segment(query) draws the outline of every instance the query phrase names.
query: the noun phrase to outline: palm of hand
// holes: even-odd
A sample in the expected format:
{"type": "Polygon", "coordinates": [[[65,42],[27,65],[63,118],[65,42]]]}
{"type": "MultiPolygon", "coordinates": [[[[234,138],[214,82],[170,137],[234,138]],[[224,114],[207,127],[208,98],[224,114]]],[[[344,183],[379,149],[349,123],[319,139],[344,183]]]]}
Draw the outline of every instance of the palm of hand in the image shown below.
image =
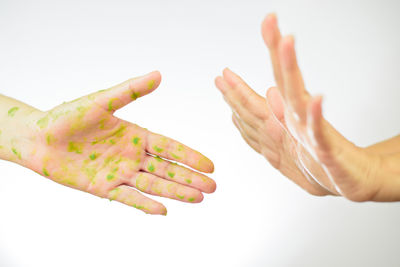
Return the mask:
{"type": "Polygon", "coordinates": [[[249,145],[262,154],[277,168],[285,175],[310,193],[316,195],[341,195],[356,201],[393,199],[393,192],[392,188],[382,189],[382,179],[377,175],[379,168],[380,156],[368,153],[363,149],[356,146],[347,140],[330,125],[322,116],[321,97],[311,97],[305,89],[301,73],[296,60],[293,38],[289,37],[282,38],[274,15],[270,15],[264,20],[262,32],[264,40],[269,49],[276,82],[278,88],[271,88],[267,94],[267,105],[264,98],[255,93],[240,77],[227,69],[223,71],[223,77],[217,77],[216,84],[223,94],[227,102],[234,110],[233,121],[249,145]]]}
{"type": "Polygon", "coordinates": [[[224,69],[223,76],[216,79],[216,85],[223,93],[226,101],[230,104],[234,111],[232,118],[235,125],[238,128],[246,142],[256,151],[261,154],[276,168],[283,174],[299,185],[304,186],[307,191],[315,195],[325,195],[329,193],[325,190],[321,189],[314,181],[312,177],[317,176],[326,175],[322,169],[319,162],[314,159],[300,143],[291,135],[286,126],[284,112],[285,110],[283,100],[276,88],[270,88],[266,99],[257,94],[238,76],[228,69],[224,69]]]}
{"type": "Polygon", "coordinates": [[[162,204],[148,198],[136,191],[132,187],[149,194],[157,195],[188,202],[200,202],[203,198],[202,192],[209,193],[215,191],[215,183],[210,178],[163,159],[161,157],[182,162],[199,170],[209,172],[213,169],[212,163],[205,157],[199,153],[171,139],[152,133],[147,130],[136,125],[113,116],[113,112],[136,98],[152,91],[156,80],[158,86],[160,78],[158,73],[150,73],[147,78],[129,81],[108,90],[102,91],[59,106],[48,112],[37,114],[36,126],[37,130],[36,139],[40,141],[32,152],[34,159],[31,168],[43,175],[57,182],[101,197],[119,201],[142,210],[148,213],[161,214],[166,214],[166,209],[162,204]]]}

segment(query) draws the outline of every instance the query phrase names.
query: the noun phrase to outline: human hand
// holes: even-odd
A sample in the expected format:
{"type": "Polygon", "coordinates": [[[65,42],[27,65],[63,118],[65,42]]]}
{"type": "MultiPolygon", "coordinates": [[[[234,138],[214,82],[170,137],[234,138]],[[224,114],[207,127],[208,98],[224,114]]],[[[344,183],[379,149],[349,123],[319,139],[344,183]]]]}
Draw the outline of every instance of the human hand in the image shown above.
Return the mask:
{"type": "Polygon", "coordinates": [[[213,163],[207,158],[198,152],[174,140],[151,132],[134,124],[113,116],[114,112],[137,98],[145,95],[157,88],[161,80],[160,72],[153,72],[144,76],[126,81],[114,87],[83,97],[71,102],[62,104],[47,112],[35,111],[29,114],[30,127],[31,131],[29,135],[31,142],[29,149],[21,149],[16,146],[14,156],[16,162],[20,161],[26,166],[44,176],[64,185],[96,195],[100,197],[118,201],[134,207],[151,214],[166,214],[166,209],[162,204],[143,195],[132,187],[149,194],[170,198],[185,202],[197,203],[203,200],[202,192],[210,193],[215,191],[216,185],[214,181],[202,174],[176,164],[168,160],[178,161],[200,171],[207,172],[213,172],[213,163]]]}
{"type": "Polygon", "coordinates": [[[301,73],[296,60],[293,37],[289,36],[282,38],[277,23],[276,17],[272,14],[265,19],[262,25],[263,38],[269,49],[276,82],[278,88],[270,88],[267,94],[267,101],[252,90],[243,80],[228,69],[224,70],[223,77],[217,77],[216,84],[233,110],[233,120],[244,138],[254,149],[265,156],[273,166],[310,193],[316,195],[341,195],[355,201],[388,201],[400,199],[399,190],[395,173],[392,168],[394,159],[354,145],[337,132],[322,116],[321,96],[312,97],[305,89],[301,73]]]}

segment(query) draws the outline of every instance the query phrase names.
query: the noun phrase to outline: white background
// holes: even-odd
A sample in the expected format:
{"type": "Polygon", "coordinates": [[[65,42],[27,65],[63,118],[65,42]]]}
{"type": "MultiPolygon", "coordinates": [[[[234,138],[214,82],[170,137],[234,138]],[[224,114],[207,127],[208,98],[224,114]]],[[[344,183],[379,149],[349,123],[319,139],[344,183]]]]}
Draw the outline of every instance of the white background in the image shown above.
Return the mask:
{"type": "Polygon", "coordinates": [[[122,110],[117,115],[156,132],[175,138],[201,151],[215,161],[216,171],[212,176],[218,183],[217,192],[206,197],[203,203],[195,205],[160,199],[168,208],[168,217],[146,215],[132,208],[58,185],[24,168],[4,161],[0,162],[0,266],[48,267],[93,266],[255,266],[400,266],[400,203],[353,203],[341,198],[310,196],[277,172],[266,161],[247,146],[231,122],[229,109],[212,82],[226,65],[240,73],[257,92],[264,95],[268,87],[274,84],[268,55],[260,34],[260,24],[266,13],[277,12],[283,32],[295,34],[299,60],[310,92],[324,94],[324,114],[345,136],[362,147],[399,134],[400,70],[399,3],[395,1],[194,1],[0,1],[0,92],[43,110],[156,69],[161,71],[164,78],[159,89],[122,110]]]}

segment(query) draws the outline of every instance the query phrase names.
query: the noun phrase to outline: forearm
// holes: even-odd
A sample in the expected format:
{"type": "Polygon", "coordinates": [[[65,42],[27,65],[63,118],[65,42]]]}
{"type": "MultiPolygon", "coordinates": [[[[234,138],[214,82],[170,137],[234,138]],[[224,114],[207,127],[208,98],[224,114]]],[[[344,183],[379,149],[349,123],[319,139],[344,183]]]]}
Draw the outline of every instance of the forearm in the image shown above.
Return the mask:
{"type": "Polygon", "coordinates": [[[386,154],[400,153],[400,135],[399,135],[375,144],[370,146],[366,147],[366,150],[369,152],[383,155],[386,154]]]}
{"type": "Polygon", "coordinates": [[[33,115],[40,111],[24,103],[0,94],[0,159],[11,161],[26,166],[30,157],[32,140],[33,137],[32,132],[34,122],[33,121],[33,115]]]}

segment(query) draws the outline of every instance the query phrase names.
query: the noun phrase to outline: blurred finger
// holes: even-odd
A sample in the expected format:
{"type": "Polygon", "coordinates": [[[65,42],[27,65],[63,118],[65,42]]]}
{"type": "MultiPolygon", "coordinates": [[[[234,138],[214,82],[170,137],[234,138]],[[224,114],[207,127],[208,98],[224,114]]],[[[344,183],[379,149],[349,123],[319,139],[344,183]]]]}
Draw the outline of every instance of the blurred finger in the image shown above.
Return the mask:
{"type": "Polygon", "coordinates": [[[200,191],[196,189],[163,179],[152,174],[144,172],[137,172],[129,181],[129,185],[136,187],[139,190],[146,193],[158,196],[165,197],[185,202],[198,203],[202,201],[204,197],[200,191]]]}
{"type": "Polygon", "coordinates": [[[281,39],[279,49],[279,53],[281,60],[282,78],[283,76],[285,94],[284,95],[287,105],[294,114],[295,120],[305,124],[306,116],[307,104],[309,96],[305,89],[303,79],[299,68],[297,63],[295,50],[294,47],[294,40],[293,36],[287,36],[281,39]]]}
{"type": "Polygon", "coordinates": [[[215,83],[217,87],[222,93],[224,97],[224,99],[232,109],[235,112],[245,121],[250,125],[253,127],[257,127],[257,126],[259,119],[253,113],[249,111],[248,107],[242,106],[241,101],[237,95],[237,94],[233,89],[224,79],[224,78],[219,76],[215,79],[215,83]]]}
{"type": "Polygon", "coordinates": [[[261,149],[259,143],[252,139],[248,137],[244,131],[245,130],[242,130],[240,125],[235,117],[236,116],[232,116],[232,120],[234,124],[239,131],[242,137],[248,145],[254,149],[257,153],[261,153],[261,149]]]}
{"type": "Polygon", "coordinates": [[[158,157],[154,157],[149,155],[145,158],[142,166],[142,170],[148,172],[165,179],[184,185],[195,188],[203,192],[210,193],[214,192],[216,188],[216,184],[214,180],[200,173],[196,172],[184,167],[179,165],[162,159],[158,157]]]}
{"type": "Polygon", "coordinates": [[[240,101],[241,105],[244,107],[257,117],[264,120],[268,119],[268,113],[265,107],[265,99],[261,96],[257,94],[254,90],[250,88],[242,78],[229,69],[225,67],[223,74],[224,79],[236,93],[237,97],[240,101]]]}
{"type": "Polygon", "coordinates": [[[146,151],[152,154],[157,155],[164,158],[180,162],[202,172],[210,173],[213,172],[214,168],[213,162],[199,152],[179,142],[161,135],[150,132],[147,137],[146,147],[146,151]]]}
{"type": "Polygon", "coordinates": [[[281,39],[281,34],[278,26],[277,19],[275,14],[269,14],[264,20],[262,24],[262,35],[265,43],[269,49],[270,57],[272,64],[275,80],[279,89],[283,95],[284,93],[284,88],[279,57],[278,49],[279,43],[281,39]]]}
{"type": "Polygon", "coordinates": [[[115,200],[122,203],[136,208],[144,212],[149,214],[153,214],[166,215],[167,211],[164,205],[145,196],[133,189],[128,186],[124,185],[120,185],[109,192],[108,197],[111,200],[115,200]]]}

